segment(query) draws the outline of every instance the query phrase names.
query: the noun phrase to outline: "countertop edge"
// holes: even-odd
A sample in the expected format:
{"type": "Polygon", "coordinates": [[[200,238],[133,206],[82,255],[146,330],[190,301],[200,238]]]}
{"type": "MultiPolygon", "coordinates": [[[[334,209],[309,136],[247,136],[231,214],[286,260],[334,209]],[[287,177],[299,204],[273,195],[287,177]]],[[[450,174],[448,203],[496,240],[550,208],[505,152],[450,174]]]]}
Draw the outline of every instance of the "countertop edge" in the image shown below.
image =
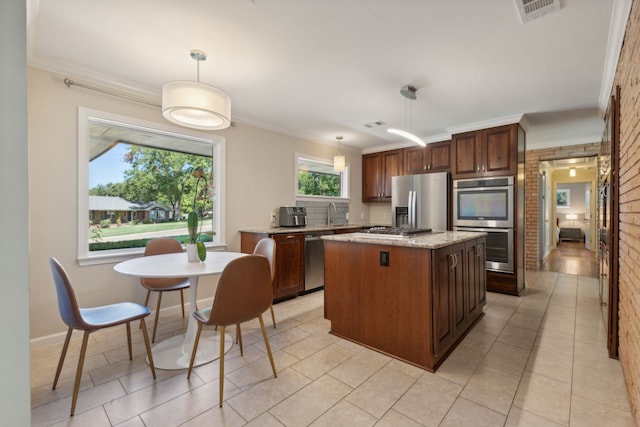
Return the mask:
{"type": "Polygon", "coordinates": [[[383,225],[379,224],[374,224],[365,223],[361,224],[337,224],[329,226],[327,225],[323,225],[299,227],[260,227],[250,228],[248,227],[237,230],[240,232],[262,234],[277,234],[300,233],[304,233],[322,231],[344,230],[375,227],[383,225]]]}
{"type": "Polygon", "coordinates": [[[408,237],[400,239],[392,239],[365,237],[361,237],[354,233],[322,236],[323,240],[343,242],[406,247],[429,249],[437,249],[486,236],[488,234],[484,232],[446,231],[441,233],[415,237],[408,237]]]}

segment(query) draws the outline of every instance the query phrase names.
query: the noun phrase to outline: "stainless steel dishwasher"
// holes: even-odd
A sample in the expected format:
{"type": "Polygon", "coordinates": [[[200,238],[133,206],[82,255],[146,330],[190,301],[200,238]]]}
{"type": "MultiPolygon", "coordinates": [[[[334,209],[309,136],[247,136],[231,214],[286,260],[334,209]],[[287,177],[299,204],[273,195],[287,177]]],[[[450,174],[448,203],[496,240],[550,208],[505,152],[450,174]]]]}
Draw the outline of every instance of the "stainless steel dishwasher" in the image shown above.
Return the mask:
{"type": "Polygon", "coordinates": [[[320,236],[334,234],[334,231],[318,231],[316,232],[309,232],[305,233],[305,280],[304,293],[310,292],[324,287],[324,243],[320,236]]]}

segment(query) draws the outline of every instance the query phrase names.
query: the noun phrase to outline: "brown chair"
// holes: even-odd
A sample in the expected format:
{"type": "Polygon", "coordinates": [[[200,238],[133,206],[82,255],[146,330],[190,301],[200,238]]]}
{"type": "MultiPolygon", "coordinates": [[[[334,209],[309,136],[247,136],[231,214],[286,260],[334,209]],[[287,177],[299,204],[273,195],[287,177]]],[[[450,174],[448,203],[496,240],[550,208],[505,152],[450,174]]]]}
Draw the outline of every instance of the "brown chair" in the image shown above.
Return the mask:
{"type": "MultiPolygon", "coordinates": [[[[254,255],[260,255],[266,257],[269,262],[271,273],[271,281],[272,285],[275,275],[275,267],[276,245],[275,240],[271,238],[262,238],[256,245],[253,252],[254,255]]],[[[241,355],[243,355],[243,349],[241,329],[239,323],[236,327],[236,342],[239,344],[241,355]]],[[[274,313],[273,306],[271,303],[270,308],[274,330],[276,327],[275,317],[274,313]]]]}
{"type": "MultiPolygon", "coordinates": [[[[188,278],[141,278],[140,281],[142,286],[147,289],[147,293],[144,305],[148,307],[151,291],[158,292],[158,296],[152,334],[152,343],[155,342],[158,321],[162,297],[163,292],[174,291],[180,291],[182,314],[185,318],[183,290],[189,288],[190,284],[188,278]]],[[[183,252],[182,245],[176,239],[170,238],[157,238],[148,242],[143,256],[157,255],[183,252]]]]}
{"type": "Polygon", "coordinates": [[[268,261],[264,256],[249,255],[235,259],[230,262],[220,275],[217,288],[212,307],[193,312],[198,326],[187,376],[189,380],[192,370],[203,325],[219,327],[220,349],[219,393],[220,399],[219,404],[221,408],[223,402],[225,327],[231,325],[237,325],[258,318],[274,376],[277,376],[268,338],[262,315],[272,303],[273,292],[271,284],[271,275],[268,261]]]}
{"type": "Polygon", "coordinates": [[[69,277],[64,268],[55,258],[50,258],[50,264],[56,289],[59,309],[62,319],[68,327],[67,333],[57,368],[52,389],[55,390],[62,368],[73,330],[75,329],[84,331],[74,386],[70,415],[74,415],[88,341],[89,334],[98,330],[124,324],[126,325],[129,359],[132,360],[132,348],[130,322],[140,320],[149,363],[153,378],[156,378],[154,363],[144,318],[151,313],[146,306],[131,302],[126,302],[90,308],[79,308],[69,277]]]}
{"type": "MultiPolygon", "coordinates": [[[[270,266],[271,274],[271,282],[273,283],[275,276],[276,245],[275,239],[271,238],[262,238],[256,245],[253,252],[254,255],[261,255],[267,257],[270,266]]],[[[274,312],[272,303],[270,306],[271,315],[272,317],[273,327],[276,328],[276,324],[274,312]]]]}

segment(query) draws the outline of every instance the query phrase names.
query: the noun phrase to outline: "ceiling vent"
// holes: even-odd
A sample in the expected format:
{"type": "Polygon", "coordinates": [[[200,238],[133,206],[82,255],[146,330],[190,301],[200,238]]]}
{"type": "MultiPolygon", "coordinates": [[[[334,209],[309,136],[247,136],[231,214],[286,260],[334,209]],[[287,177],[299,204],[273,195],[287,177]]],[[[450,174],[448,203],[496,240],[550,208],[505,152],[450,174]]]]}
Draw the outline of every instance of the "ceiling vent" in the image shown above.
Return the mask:
{"type": "Polygon", "coordinates": [[[520,19],[523,24],[549,13],[560,10],[560,0],[515,0],[516,5],[520,19]]]}

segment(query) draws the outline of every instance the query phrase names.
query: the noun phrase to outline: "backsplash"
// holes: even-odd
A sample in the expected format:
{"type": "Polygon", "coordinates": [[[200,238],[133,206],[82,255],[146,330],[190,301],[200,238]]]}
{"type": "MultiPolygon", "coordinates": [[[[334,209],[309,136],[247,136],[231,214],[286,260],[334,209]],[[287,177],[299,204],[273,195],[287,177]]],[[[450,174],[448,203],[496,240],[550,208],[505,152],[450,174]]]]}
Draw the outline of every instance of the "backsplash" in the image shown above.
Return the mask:
{"type": "Polygon", "coordinates": [[[329,208],[331,202],[301,201],[297,201],[296,206],[306,207],[307,216],[307,225],[312,226],[327,225],[327,215],[329,211],[331,215],[331,223],[334,225],[346,225],[348,222],[346,215],[349,210],[349,202],[335,202],[336,210],[334,211],[333,207],[329,208]]]}

